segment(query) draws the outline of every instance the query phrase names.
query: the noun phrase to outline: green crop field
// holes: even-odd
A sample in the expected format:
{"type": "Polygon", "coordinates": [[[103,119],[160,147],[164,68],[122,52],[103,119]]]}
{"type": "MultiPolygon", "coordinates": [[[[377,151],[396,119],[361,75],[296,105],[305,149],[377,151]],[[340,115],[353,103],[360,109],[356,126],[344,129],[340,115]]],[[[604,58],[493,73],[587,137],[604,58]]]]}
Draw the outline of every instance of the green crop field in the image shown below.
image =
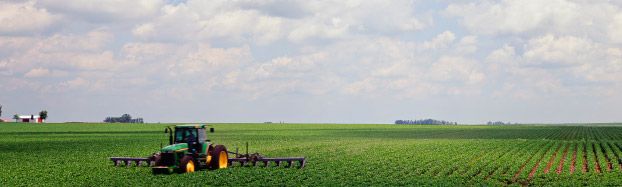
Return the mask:
{"type": "Polygon", "coordinates": [[[235,167],[213,171],[203,170],[190,174],[152,175],[149,167],[114,167],[108,156],[147,156],[159,149],[161,144],[168,141],[163,131],[165,124],[30,124],[0,123],[0,186],[182,186],[241,186],[369,186],[401,186],[438,185],[456,186],[489,185],[497,186],[516,185],[622,185],[622,127],[610,126],[428,126],[406,125],[344,125],[322,124],[210,124],[217,130],[208,139],[227,146],[229,150],[243,149],[245,142],[250,142],[250,152],[260,152],[267,156],[306,156],[308,165],[303,169],[276,167],[235,167]]]}

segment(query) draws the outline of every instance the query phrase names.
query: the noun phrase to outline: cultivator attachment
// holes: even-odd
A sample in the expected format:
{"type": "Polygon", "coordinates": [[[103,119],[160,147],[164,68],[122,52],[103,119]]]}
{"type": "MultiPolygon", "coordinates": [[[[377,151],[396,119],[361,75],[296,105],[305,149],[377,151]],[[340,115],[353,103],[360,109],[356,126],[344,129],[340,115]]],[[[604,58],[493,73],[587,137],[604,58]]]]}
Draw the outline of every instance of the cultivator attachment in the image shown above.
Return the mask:
{"type": "Polygon", "coordinates": [[[228,160],[230,166],[235,166],[237,162],[241,166],[258,166],[265,167],[274,166],[279,167],[284,164],[286,168],[294,167],[298,162],[297,168],[301,169],[304,168],[306,162],[304,157],[283,157],[269,158],[265,157],[258,153],[252,154],[244,154],[242,155],[236,154],[236,158],[229,158],[228,160]]]}
{"type": "MultiPolygon", "coordinates": [[[[271,158],[265,157],[258,153],[252,154],[237,154],[236,153],[236,158],[228,158],[228,166],[255,166],[266,167],[273,166],[278,167],[283,166],[286,168],[296,167],[300,169],[304,168],[306,162],[305,157],[277,157],[271,158]]],[[[113,162],[114,166],[122,166],[129,167],[133,166],[140,167],[151,167],[155,166],[155,161],[151,157],[145,158],[118,157],[110,157],[110,160],[113,162]]],[[[232,151],[228,153],[235,154],[232,151]]]]}
{"type": "Polygon", "coordinates": [[[294,167],[298,162],[297,168],[301,169],[305,167],[306,162],[305,157],[275,157],[273,158],[265,157],[259,153],[255,153],[251,154],[248,153],[248,142],[246,142],[246,154],[238,154],[238,148],[236,148],[236,152],[227,152],[230,154],[234,154],[236,158],[228,158],[228,166],[235,166],[237,162],[239,166],[261,166],[266,167],[273,166],[280,167],[284,163],[286,168],[294,167]]]}
{"type": "Polygon", "coordinates": [[[154,166],[155,163],[152,158],[140,158],[120,157],[110,157],[110,160],[113,162],[114,166],[124,166],[129,167],[133,165],[138,167],[143,166],[154,166]]]}

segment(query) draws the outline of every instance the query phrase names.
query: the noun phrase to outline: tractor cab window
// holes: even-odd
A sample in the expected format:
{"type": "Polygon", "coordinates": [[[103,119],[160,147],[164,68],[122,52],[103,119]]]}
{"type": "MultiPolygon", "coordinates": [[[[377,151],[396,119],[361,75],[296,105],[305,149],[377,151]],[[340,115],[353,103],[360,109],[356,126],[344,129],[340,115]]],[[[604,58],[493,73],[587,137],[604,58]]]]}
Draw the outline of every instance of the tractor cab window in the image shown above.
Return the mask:
{"type": "Polygon", "coordinates": [[[175,139],[176,143],[181,143],[196,142],[198,137],[196,129],[177,129],[175,133],[175,139]]]}

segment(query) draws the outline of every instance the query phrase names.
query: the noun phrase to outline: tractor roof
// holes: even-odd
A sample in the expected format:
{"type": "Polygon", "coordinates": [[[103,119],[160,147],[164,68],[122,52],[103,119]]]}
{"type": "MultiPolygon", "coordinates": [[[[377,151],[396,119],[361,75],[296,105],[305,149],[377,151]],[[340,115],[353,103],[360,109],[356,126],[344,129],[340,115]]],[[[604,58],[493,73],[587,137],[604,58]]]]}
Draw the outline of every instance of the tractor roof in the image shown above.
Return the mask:
{"type": "Polygon", "coordinates": [[[196,129],[200,128],[204,128],[208,125],[202,124],[186,124],[184,125],[176,125],[175,128],[198,128],[196,129]]]}

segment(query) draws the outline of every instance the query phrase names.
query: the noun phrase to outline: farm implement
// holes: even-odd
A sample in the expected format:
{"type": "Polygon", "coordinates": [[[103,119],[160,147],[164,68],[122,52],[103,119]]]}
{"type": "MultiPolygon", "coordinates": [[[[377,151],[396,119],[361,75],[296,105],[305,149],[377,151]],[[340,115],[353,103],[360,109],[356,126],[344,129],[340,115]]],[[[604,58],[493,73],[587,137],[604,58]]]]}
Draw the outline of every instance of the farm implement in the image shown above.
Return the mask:
{"type": "MultiPolygon", "coordinates": [[[[147,166],[152,168],[152,174],[186,173],[201,169],[211,169],[209,170],[222,169],[235,165],[244,166],[264,166],[262,167],[277,166],[304,168],[306,162],[304,157],[282,157],[274,158],[266,157],[258,153],[248,154],[248,142],[246,145],[246,154],[239,154],[236,147],[236,152],[231,152],[223,145],[215,144],[207,140],[206,129],[206,125],[176,125],[173,130],[170,126],[165,128],[165,133],[169,134],[169,145],[162,147],[159,152],[155,153],[148,157],[142,158],[120,157],[109,157],[115,166],[147,166]],[[231,159],[229,155],[235,155],[231,159]]],[[[210,132],[214,132],[214,128],[209,128],[210,132]]]]}

